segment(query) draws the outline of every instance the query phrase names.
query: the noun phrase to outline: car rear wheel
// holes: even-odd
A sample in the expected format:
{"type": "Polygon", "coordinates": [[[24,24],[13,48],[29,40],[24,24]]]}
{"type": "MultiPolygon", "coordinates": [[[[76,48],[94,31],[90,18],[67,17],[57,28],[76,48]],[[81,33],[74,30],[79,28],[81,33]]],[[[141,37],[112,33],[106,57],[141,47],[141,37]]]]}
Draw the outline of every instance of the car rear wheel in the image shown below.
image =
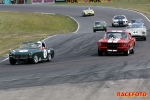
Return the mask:
{"type": "Polygon", "coordinates": [[[47,60],[47,62],[51,61],[51,54],[49,54],[47,60]]]}
{"type": "Polygon", "coordinates": [[[34,65],[35,64],[38,63],[38,56],[36,55],[34,55],[33,60],[34,65]]]}
{"type": "Polygon", "coordinates": [[[130,50],[128,50],[124,52],[124,55],[127,56],[130,54],[130,50]]]}
{"type": "Polygon", "coordinates": [[[9,57],[9,61],[11,65],[15,65],[17,61],[17,60],[10,58],[9,57]]]}
{"type": "Polygon", "coordinates": [[[93,32],[96,32],[94,29],[93,32]]]}
{"type": "Polygon", "coordinates": [[[103,55],[103,52],[99,50],[98,51],[98,55],[101,56],[103,55]]]}

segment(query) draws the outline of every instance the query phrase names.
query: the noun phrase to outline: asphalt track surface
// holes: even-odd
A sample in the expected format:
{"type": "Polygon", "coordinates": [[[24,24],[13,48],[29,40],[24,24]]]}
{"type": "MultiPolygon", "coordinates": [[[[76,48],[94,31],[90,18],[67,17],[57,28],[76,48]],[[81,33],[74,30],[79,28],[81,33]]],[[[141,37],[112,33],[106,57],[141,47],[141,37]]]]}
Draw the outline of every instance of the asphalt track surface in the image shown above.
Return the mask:
{"type": "Polygon", "coordinates": [[[10,65],[8,60],[0,63],[0,100],[123,100],[115,95],[118,92],[134,92],[141,91],[147,92],[148,96],[147,98],[123,98],[129,100],[149,100],[150,88],[150,37],[150,23],[145,17],[138,13],[126,10],[118,9],[96,7],[92,7],[95,12],[95,16],[83,17],[81,15],[82,10],[88,7],[66,6],[38,5],[0,5],[0,10],[5,11],[37,12],[63,14],[68,15],[76,19],[80,26],[79,30],[75,34],[64,35],[60,34],[45,40],[47,46],[55,49],[56,54],[54,59],[50,62],[45,62],[37,64],[19,64],[14,66],[10,65]],[[121,54],[111,54],[100,57],[97,54],[97,41],[102,38],[104,32],[99,32],[93,33],[92,27],[95,21],[100,20],[105,20],[107,23],[109,29],[124,29],[124,27],[119,27],[111,28],[111,20],[115,14],[123,14],[127,16],[128,20],[130,20],[133,18],[141,18],[143,19],[148,30],[147,41],[137,41],[135,49],[135,54],[131,54],[128,56],[124,56],[121,54]]]}

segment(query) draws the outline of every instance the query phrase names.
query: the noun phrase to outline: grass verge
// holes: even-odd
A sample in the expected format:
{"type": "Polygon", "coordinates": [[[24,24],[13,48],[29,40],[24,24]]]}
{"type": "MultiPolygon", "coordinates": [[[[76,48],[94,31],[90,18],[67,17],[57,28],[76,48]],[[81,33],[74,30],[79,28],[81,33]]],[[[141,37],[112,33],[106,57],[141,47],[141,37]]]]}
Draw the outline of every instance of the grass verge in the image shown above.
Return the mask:
{"type": "Polygon", "coordinates": [[[74,20],[69,17],[61,15],[55,14],[57,15],[47,14],[34,13],[18,12],[4,12],[0,11],[0,52],[1,50],[0,55],[1,56],[5,54],[8,54],[8,51],[13,49],[19,47],[20,43],[24,41],[33,40],[41,40],[49,36],[56,34],[67,34],[73,32],[77,29],[77,24],[74,20]]]}

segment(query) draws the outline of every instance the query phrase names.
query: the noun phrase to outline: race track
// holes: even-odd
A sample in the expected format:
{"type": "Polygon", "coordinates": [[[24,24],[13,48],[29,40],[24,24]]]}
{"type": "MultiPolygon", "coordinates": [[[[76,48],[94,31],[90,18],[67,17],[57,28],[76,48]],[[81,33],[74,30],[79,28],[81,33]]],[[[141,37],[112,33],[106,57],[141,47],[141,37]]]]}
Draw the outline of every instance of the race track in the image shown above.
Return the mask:
{"type": "MultiPolygon", "coordinates": [[[[0,10],[5,11],[12,11],[35,12],[54,13],[68,15],[74,18],[80,25],[79,29],[76,33],[65,35],[60,34],[45,40],[47,46],[55,49],[56,54],[54,59],[50,62],[41,63],[37,64],[19,64],[14,66],[10,65],[8,60],[0,63],[0,100],[123,100],[116,96],[116,93],[121,91],[126,92],[134,91],[135,92],[140,91],[140,92],[144,91],[150,94],[150,36],[150,21],[140,14],[135,12],[121,9],[117,9],[96,7],[91,7],[95,12],[95,16],[86,17],[82,17],[81,14],[82,10],[88,7],[72,6],[65,6],[43,5],[0,5],[0,10]],[[105,20],[108,26],[108,29],[124,29],[124,27],[118,27],[112,28],[111,23],[113,16],[119,14],[124,14],[130,20],[134,18],[141,18],[143,19],[148,30],[147,41],[137,41],[135,49],[135,54],[131,54],[128,56],[124,56],[121,54],[113,54],[107,55],[100,57],[97,54],[97,41],[102,37],[104,32],[99,32],[93,33],[92,26],[93,28],[94,21],[101,20],[105,20]]],[[[149,96],[145,98],[141,100],[150,100],[149,96]]],[[[131,100],[139,100],[142,98],[135,98],[131,100]]],[[[128,97],[127,100],[130,100],[128,97]]]]}

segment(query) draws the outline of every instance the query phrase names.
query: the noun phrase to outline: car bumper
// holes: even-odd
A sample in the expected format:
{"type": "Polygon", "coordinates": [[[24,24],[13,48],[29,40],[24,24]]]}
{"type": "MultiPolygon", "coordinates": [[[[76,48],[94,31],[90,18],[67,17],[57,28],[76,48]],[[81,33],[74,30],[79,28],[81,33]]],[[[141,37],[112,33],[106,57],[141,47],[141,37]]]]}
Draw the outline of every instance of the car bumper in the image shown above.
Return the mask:
{"type": "Polygon", "coordinates": [[[95,13],[85,13],[85,15],[93,15],[95,13]]]}
{"type": "Polygon", "coordinates": [[[128,51],[129,48],[127,47],[117,47],[117,49],[109,49],[106,47],[98,47],[99,50],[105,52],[123,52],[128,51]]]}
{"type": "Polygon", "coordinates": [[[10,60],[11,59],[14,59],[20,61],[24,61],[33,59],[32,58],[32,56],[26,55],[9,55],[10,60]]]}
{"type": "Polygon", "coordinates": [[[145,35],[141,34],[132,34],[132,37],[139,38],[145,38],[146,37],[146,33],[145,35]]]}
{"type": "Polygon", "coordinates": [[[127,26],[129,24],[127,23],[113,23],[114,26],[127,26]]]}
{"type": "Polygon", "coordinates": [[[102,30],[106,30],[106,28],[93,28],[93,30],[98,31],[102,30]]]}

